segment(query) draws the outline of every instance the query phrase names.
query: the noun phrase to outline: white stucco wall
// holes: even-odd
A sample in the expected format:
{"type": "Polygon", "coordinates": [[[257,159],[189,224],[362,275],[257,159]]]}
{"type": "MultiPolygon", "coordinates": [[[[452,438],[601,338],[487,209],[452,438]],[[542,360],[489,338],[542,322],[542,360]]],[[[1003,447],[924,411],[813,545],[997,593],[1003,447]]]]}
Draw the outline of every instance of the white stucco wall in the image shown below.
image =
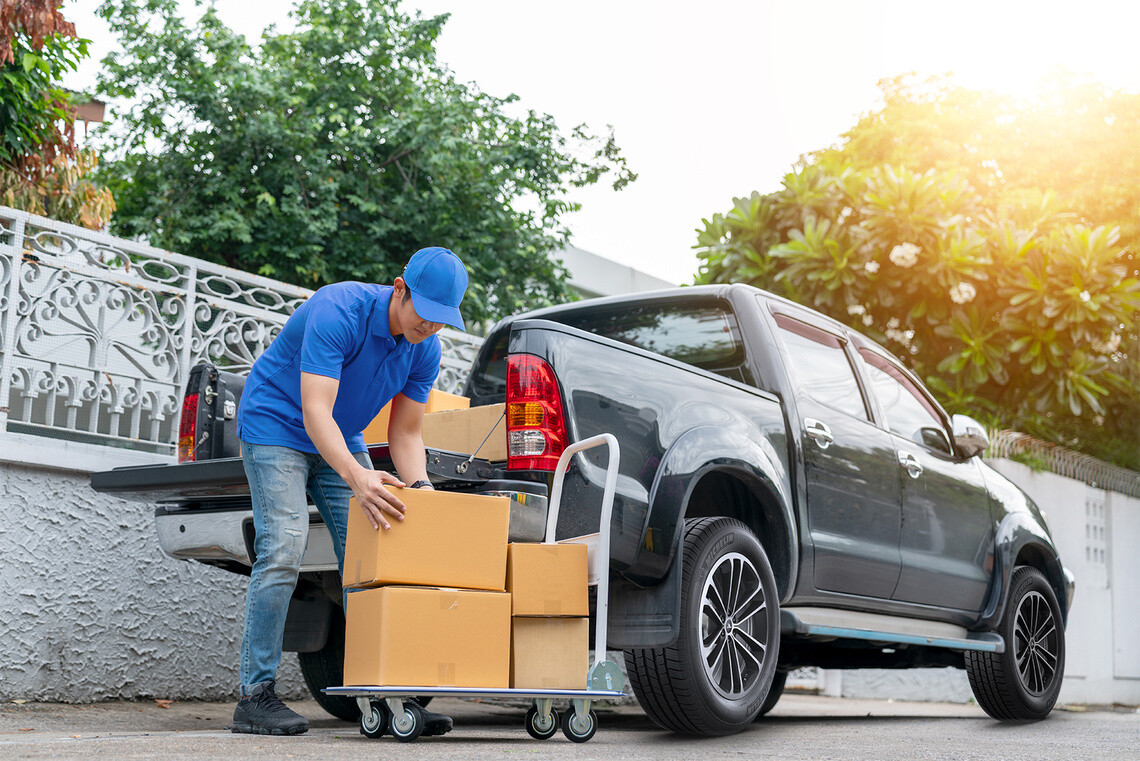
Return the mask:
{"type": "MultiPolygon", "coordinates": [[[[0,462],[0,699],[76,702],[145,698],[236,700],[246,577],[165,556],[158,548],[150,507],[100,495],[90,488],[88,473],[0,462]]],[[[279,677],[279,691],[286,696],[307,695],[294,655],[287,653],[279,677]]]]}
{"type": "Polygon", "coordinates": [[[1024,465],[1002,459],[991,464],[1027,492],[1047,514],[1063,562],[1076,575],[1076,591],[1066,633],[1067,651],[1065,682],[1060,697],[1061,702],[1140,705],[1140,552],[1140,499],[1086,485],[1082,482],[1047,472],[1036,472],[1024,465]]]}

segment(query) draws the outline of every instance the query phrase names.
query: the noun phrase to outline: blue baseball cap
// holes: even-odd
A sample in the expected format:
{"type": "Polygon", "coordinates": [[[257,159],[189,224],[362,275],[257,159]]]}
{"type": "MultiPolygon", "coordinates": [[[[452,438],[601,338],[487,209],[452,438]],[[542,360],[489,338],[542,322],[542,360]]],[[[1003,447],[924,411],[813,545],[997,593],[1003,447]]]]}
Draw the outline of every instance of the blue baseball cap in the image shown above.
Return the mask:
{"type": "Polygon", "coordinates": [[[402,276],[410,292],[415,312],[425,321],[445,324],[461,330],[465,330],[459,307],[468,285],[468,275],[464,264],[452,251],[441,247],[429,247],[418,250],[411,258],[406,266],[402,276]]]}

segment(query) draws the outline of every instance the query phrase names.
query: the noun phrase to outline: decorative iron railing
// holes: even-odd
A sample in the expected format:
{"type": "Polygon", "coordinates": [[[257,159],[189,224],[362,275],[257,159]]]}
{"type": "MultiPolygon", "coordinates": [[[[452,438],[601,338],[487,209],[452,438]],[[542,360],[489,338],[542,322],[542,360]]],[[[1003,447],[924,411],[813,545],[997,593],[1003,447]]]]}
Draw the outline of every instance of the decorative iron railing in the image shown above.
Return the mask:
{"type": "Polygon", "coordinates": [[[1018,455],[1027,454],[1040,461],[1050,472],[1083,482],[1093,487],[1117,492],[1134,497],[1140,497],[1140,473],[1114,465],[1084,454],[1010,430],[1000,430],[993,436],[987,456],[998,458],[1014,458],[1018,455]]]}
{"type": "MultiPolygon", "coordinates": [[[[245,372],[274,338],[287,318],[313,291],[7,208],[0,209],[0,430],[19,435],[166,454],[174,453],[181,395],[190,367],[202,360],[236,372],[245,372]]],[[[444,355],[437,387],[456,393],[461,388],[482,339],[446,329],[441,335],[444,355]]]]}

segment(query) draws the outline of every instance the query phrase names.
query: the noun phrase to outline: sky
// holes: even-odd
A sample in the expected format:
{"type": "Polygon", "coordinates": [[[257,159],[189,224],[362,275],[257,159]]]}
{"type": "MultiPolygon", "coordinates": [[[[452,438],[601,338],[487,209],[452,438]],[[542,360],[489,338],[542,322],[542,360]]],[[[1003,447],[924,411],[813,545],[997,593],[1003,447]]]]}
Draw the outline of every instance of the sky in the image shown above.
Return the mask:
{"type": "MultiPolygon", "coordinates": [[[[730,210],[734,197],[775,191],[800,155],[836,143],[861,115],[878,107],[877,81],[907,73],[952,75],[963,85],[1029,97],[1041,79],[1059,68],[1090,76],[1110,88],[1140,92],[1140,56],[1135,49],[1135,30],[1140,28],[1140,4],[1128,0],[1024,1],[824,0],[579,0],[555,3],[538,0],[404,0],[402,10],[431,16],[451,13],[437,44],[437,56],[459,80],[473,82],[492,96],[518,95],[525,107],[550,114],[565,131],[582,122],[599,132],[613,126],[616,141],[639,180],[618,192],[605,184],[573,193],[584,208],[566,219],[575,246],[675,283],[691,283],[699,263],[693,247],[703,219],[730,210]]],[[[289,3],[278,0],[214,0],[220,18],[255,44],[268,24],[289,29],[289,3]]],[[[64,0],[63,12],[92,43],[92,57],[67,85],[77,89],[92,88],[100,59],[117,45],[94,12],[99,0],[64,0]]]]}

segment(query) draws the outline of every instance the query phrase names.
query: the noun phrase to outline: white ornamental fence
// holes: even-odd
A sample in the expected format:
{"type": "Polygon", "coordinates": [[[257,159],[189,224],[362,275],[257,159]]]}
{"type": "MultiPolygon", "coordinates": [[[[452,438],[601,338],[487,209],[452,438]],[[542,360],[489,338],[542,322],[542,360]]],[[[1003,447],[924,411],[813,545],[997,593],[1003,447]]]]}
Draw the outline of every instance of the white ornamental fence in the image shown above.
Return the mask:
{"type": "MultiPolygon", "coordinates": [[[[0,459],[58,465],[63,451],[70,462],[97,459],[111,447],[120,450],[124,462],[152,461],[175,453],[180,400],[190,367],[203,360],[236,372],[246,372],[310,290],[0,206],[0,431],[0,459]]],[[[482,339],[447,329],[440,334],[445,348],[437,388],[459,391],[482,339]]]]}

